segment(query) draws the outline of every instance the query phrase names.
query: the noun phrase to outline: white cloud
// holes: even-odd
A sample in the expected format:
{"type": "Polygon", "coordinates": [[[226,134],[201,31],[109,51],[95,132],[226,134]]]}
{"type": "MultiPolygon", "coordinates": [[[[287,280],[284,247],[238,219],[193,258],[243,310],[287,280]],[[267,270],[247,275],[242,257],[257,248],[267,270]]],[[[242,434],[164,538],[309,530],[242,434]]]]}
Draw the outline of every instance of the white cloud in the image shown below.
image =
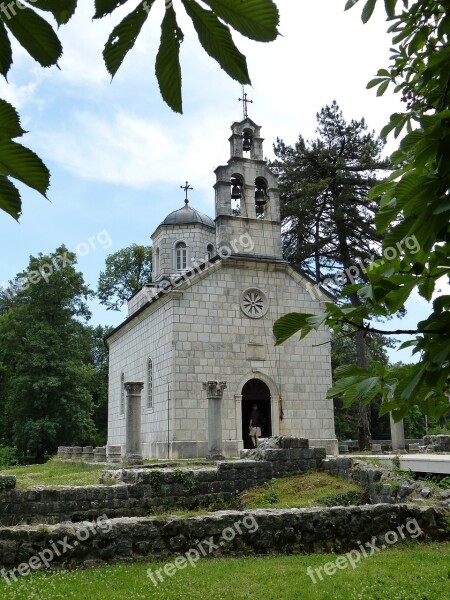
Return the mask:
{"type": "Polygon", "coordinates": [[[24,85],[8,84],[2,80],[0,83],[0,97],[9,102],[17,109],[21,108],[34,97],[38,86],[36,82],[31,83],[24,85]]]}
{"type": "Polygon", "coordinates": [[[41,132],[38,143],[43,154],[62,168],[84,179],[123,185],[131,188],[140,189],[163,182],[171,183],[178,182],[186,177],[198,182],[197,187],[206,187],[210,190],[210,177],[205,182],[205,171],[212,170],[210,147],[214,151],[221,146],[225,131],[218,130],[213,138],[209,134],[207,140],[209,147],[205,147],[205,138],[200,134],[204,130],[210,132],[213,128],[213,122],[211,117],[209,127],[203,118],[201,123],[191,122],[189,128],[181,128],[178,133],[173,127],[170,132],[165,125],[155,120],[147,119],[121,111],[100,117],[96,113],[77,110],[70,121],[71,126],[55,131],[41,132]]]}

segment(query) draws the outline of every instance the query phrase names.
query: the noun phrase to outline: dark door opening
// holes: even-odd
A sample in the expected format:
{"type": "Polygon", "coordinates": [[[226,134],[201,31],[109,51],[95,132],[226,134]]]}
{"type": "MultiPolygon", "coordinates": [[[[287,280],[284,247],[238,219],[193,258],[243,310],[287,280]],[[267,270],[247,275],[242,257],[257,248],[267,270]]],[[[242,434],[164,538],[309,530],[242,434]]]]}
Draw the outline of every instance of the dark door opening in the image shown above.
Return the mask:
{"type": "Polygon", "coordinates": [[[244,448],[249,448],[253,447],[249,435],[249,422],[253,404],[258,405],[258,410],[263,414],[264,424],[262,428],[262,437],[270,437],[272,434],[271,411],[271,404],[270,391],[267,385],[262,381],[258,379],[250,379],[244,386],[242,390],[242,436],[244,444],[244,448]]]}

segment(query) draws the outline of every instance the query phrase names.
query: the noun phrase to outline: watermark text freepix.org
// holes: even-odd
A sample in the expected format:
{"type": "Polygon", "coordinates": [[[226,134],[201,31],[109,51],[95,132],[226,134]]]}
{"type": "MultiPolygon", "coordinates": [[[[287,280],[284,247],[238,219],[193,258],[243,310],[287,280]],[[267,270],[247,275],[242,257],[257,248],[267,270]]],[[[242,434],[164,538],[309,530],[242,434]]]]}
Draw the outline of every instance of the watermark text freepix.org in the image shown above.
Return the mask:
{"type": "MultiPolygon", "coordinates": [[[[200,260],[191,259],[191,265],[184,270],[177,273],[156,283],[155,287],[145,290],[145,294],[149,301],[161,293],[165,294],[169,292],[173,289],[185,283],[191,284],[190,280],[202,269],[208,269],[214,264],[211,260],[212,257],[208,255],[200,260]]],[[[223,245],[218,248],[216,255],[223,259],[228,259],[233,253],[238,254],[240,253],[245,254],[252,252],[254,248],[254,243],[249,234],[243,234],[233,240],[227,245],[223,245]]]]}
{"type": "Polygon", "coordinates": [[[68,542],[68,537],[66,536],[61,540],[49,540],[49,547],[44,549],[36,555],[31,557],[28,561],[20,564],[9,571],[4,568],[0,570],[0,577],[4,579],[10,587],[13,582],[17,582],[19,576],[23,577],[29,575],[33,570],[37,570],[43,568],[49,568],[51,562],[55,559],[71,551],[85,541],[99,533],[108,533],[111,529],[111,525],[106,515],[103,515],[94,522],[88,523],[81,527],[78,524],[75,528],[75,535],[77,539],[71,543],[68,542]]]}
{"type": "MultiPolygon", "coordinates": [[[[361,274],[371,270],[374,261],[381,259],[372,254],[365,266],[362,261],[349,267],[331,277],[326,278],[320,285],[307,282],[304,284],[312,299],[318,299],[322,297],[322,286],[326,287],[333,284],[343,286],[349,283],[353,284],[361,274]]],[[[407,250],[412,254],[416,254],[420,249],[419,243],[415,235],[401,239],[395,246],[384,248],[383,252],[383,256],[386,261],[392,261],[403,252],[407,250]]]]}
{"type": "Polygon", "coordinates": [[[235,522],[232,527],[228,527],[223,530],[219,541],[215,544],[213,536],[201,541],[195,539],[195,547],[191,548],[183,555],[179,555],[173,562],[167,563],[161,568],[154,571],[151,569],[147,569],[147,575],[151,580],[154,586],[156,587],[163,582],[165,577],[173,577],[178,570],[183,570],[190,564],[194,569],[199,558],[205,557],[229,543],[238,535],[242,535],[244,532],[253,533],[259,529],[257,521],[253,515],[246,515],[243,519],[235,522]]]}
{"type": "Polygon", "coordinates": [[[351,566],[354,570],[362,557],[367,558],[385,549],[388,545],[392,545],[396,543],[400,540],[404,540],[406,536],[404,530],[407,532],[412,539],[419,537],[423,533],[419,525],[415,519],[410,519],[404,524],[398,526],[396,530],[391,530],[384,535],[384,542],[379,546],[377,545],[378,539],[374,536],[371,541],[363,544],[358,541],[359,547],[343,555],[338,557],[335,561],[329,562],[322,566],[316,568],[308,567],[306,572],[311,579],[313,584],[317,584],[317,580],[323,581],[323,574],[330,576],[335,574],[339,570],[343,570],[351,566]]]}
{"type": "MultiPolygon", "coordinates": [[[[73,264],[74,260],[72,260],[68,251],[61,255],[55,255],[50,262],[42,264],[39,270],[30,270],[21,278],[16,287],[10,286],[1,286],[4,291],[4,295],[10,300],[14,297],[19,290],[26,290],[31,286],[43,280],[48,284],[51,275],[56,272],[64,268],[73,264]]],[[[112,240],[109,234],[106,230],[102,230],[87,240],[78,244],[75,249],[75,253],[76,257],[83,257],[99,248],[106,249],[110,248],[112,244],[112,240]]]]}

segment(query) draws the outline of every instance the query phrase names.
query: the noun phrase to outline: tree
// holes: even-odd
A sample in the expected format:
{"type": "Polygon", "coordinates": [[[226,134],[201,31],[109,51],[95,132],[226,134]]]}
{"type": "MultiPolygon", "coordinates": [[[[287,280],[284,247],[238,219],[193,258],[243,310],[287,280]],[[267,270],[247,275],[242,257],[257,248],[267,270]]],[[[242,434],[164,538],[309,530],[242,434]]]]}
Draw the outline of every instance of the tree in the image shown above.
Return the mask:
{"type": "MultiPolygon", "coordinates": [[[[294,148],[285,145],[283,141],[278,139],[274,150],[278,160],[271,165],[280,175],[280,183],[284,246],[286,257],[292,259],[319,284],[324,284],[335,293],[342,290],[343,285],[366,280],[365,268],[371,261],[380,245],[380,239],[376,232],[373,220],[377,207],[377,201],[368,199],[368,192],[378,181],[376,177],[377,171],[388,168],[389,164],[380,157],[384,143],[372,132],[368,132],[364,119],[346,122],[335,100],[331,106],[325,106],[317,115],[317,139],[308,143],[300,136],[294,148]]],[[[361,450],[369,448],[371,443],[369,408],[359,403],[358,438],[361,450]]],[[[366,341],[364,335],[357,335],[354,340],[356,347],[356,364],[362,368],[367,368],[366,341]]],[[[362,300],[354,293],[350,298],[352,306],[359,306],[362,300]]]]}
{"type": "Polygon", "coordinates": [[[119,310],[127,302],[130,297],[141,289],[143,285],[151,282],[152,278],[152,247],[133,244],[132,245],[108,256],[105,261],[106,269],[100,273],[99,278],[97,295],[101,303],[106,306],[109,310],[119,310]]]}
{"type": "Polygon", "coordinates": [[[17,276],[18,288],[13,305],[0,318],[0,361],[9,367],[6,401],[7,415],[12,427],[12,440],[22,453],[33,452],[39,461],[43,461],[45,453],[55,451],[59,444],[85,444],[92,440],[94,429],[91,415],[93,410],[91,389],[94,370],[86,359],[90,352],[83,324],[90,316],[85,300],[92,295],[84,283],[82,274],[75,270],[76,256],[62,246],[47,256],[30,257],[28,269],[17,276]]]}
{"type": "Polygon", "coordinates": [[[8,433],[9,429],[8,425],[6,404],[9,375],[9,371],[8,366],[0,362],[0,446],[5,445],[9,445],[8,433]]]}
{"type": "Polygon", "coordinates": [[[283,221],[283,246],[285,258],[297,263],[317,283],[324,283],[334,294],[342,289],[340,277],[344,269],[358,264],[369,265],[380,245],[380,238],[376,232],[373,219],[378,206],[376,200],[368,200],[368,192],[378,182],[376,172],[388,168],[389,164],[380,157],[384,144],[373,132],[368,132],[365,119],[345,121],[337,103],[333,101],[332,106],[325,106],[317,115],[317,139],[307,142],[300,136],[294,147],[288,146],[278,138],[274,150],[277,160],[270,165],[279,175],[279,186],[281,194],[281,214],[283,221]]]}
{"type": "MultiPolygon", "coordinates": [[[[329,393],[330,397],[341,393],[350,402],[362,401],[369,402],[378,395],[382,395],[384,412],[391,411],[397,421],[418,407],[422,413],[438,419],[450,412],[450,295],[440,295],[440,281],[448,280],[450,272],[450,155],[450,29],[447,3],[437,0],[404,1],[398,13],[398,0],[387,0],[385,6],[390,23],[389,32],[394,33],[391,63],[387,69],[381,69],[367,87],[377,87],[377,95],[381,96],[392,83],[395,87],[394,92],[401,93],[405,106],[404,113],[395,113],[381,133],[384,138],[392,131],[397,138],[406,126],[406,134],[391,158],[395,170],[385,181],[371,190],[370,197],[380,197],[380,209],[374,219],[378,233],[383,236],[383,252],[385,259],[376,261],[367,275],[369,282],[344,288],[340,306],[326,302],[324,314],[317,316],[295,313],[282,317],[273,328],[278,344],[298,330],[303,338],[313,328],[328,326],[338,333],[346,327],[359,336],[371,332],[386,335],[408,334],[411,339],[400,346],[413,348],[419,359],[400,379],[389,369],[378,363],[370,369],[359,369],[351,365],[339,368],[337,374],[341,378],[329,393]],[[429,316],[418,323],[415,329],[394,331],[374,326],[372,321],[394,314],[413,293],[417,293],[431,304],[429,316]],[[350,300],[356,293],[362,304],[355,307],[350,300]]],[[[376,0],[367,0],[362,13],[363,23],[369,20],[376,5],[376,0]]],[[[351,8],[359,0],[349,0],[345,8],[351,8]]]]}
{"type": "MultiPolygon", "coordinates": [[[[195,0],[180,0],[193,24],[200,42],[206,52],[219,63],[229,76],[244,85],[251,83],[245,57],[235,45],[228,25],[249,39],[265,42],[274,41],[278,34],[277,28],[279,20],[278,9],[272,0],[202,0],[207,10],[195,0]]],[[[45,196],[49,186],[50,172],[38,156],[14,140],[24,134],[17,112],[13,106],[0,98],[0,208],[17,220],[21,212],[21,198],[17,187],[11,182],[10,177],[17,179],[45,196]]],[[[50,23],[29,6],[18,1],[0,5],[0,73],[6,78],[13,61],[10,32],[29,55],[43,67],[56,66],[63,52],[61,42],[50,23]]],[[[161,39],[156,59],[155,70],[161,94],[165,102],[176,112],[182,113],[180,48],[184,35],[177,22],[177,15],[172,2],[166,2],[164,17],[161,26],[161,39]]],[[[103,56],[107,70],[114,77],[128,53],[133,47],[148,17],[156,0],[140,0],[137,6],[112,30],[103,52],[103,56]]],[[[77,0],[31,0],[34,8],[51,13],[58,26],[64,25],[71,19],[77,8],[77,0]]],[[[111,15],[118,8],[130,2],[130,0],[95,0],[95,20],[111,15]]]]}
{"type": "MultiPolygon", "coordinates": [[[[333,397],[336,433],[339,440],[354,439],[358,426],[359,406],[356,404],[346,405],[340,396],[333,397]]],[[[331,340],[331,359],[333,374],[333,382],[335,378],[334,374],[341,365],[356,364],[356,347],[353,339],[349,336],[337,336],[331,340]]],[[[377,361],[388,366],[389,362],[387,349],[395,347],[395,341],[388,337],[374,335],[366,338],[366,351],[369,366],[377,361]]],[[[367,409],[369,413],[369,419],[371,430],[371,434],[374,439],[388,439],[390,435],[390,425],[388,416],[379,414],[381,407],[381,398],[377,397],[367,409]]]]}
{"type": "Polygon", "coordinates": [[[105,337],[111,332],[113,328],[108,326],[98,326],[94,328],[88,326],[85,331],[89,337],[89,341],[91,352],[90,357],[90,361],[95,370],[92,380],[92,385],[93,419],[96,430],[96,433],[94,442],[96,446],[101,446],[105,444],[107,440],[108,414],[108,386],[109,364],[109,356],[107,348],[104,342],[105,337]]]}

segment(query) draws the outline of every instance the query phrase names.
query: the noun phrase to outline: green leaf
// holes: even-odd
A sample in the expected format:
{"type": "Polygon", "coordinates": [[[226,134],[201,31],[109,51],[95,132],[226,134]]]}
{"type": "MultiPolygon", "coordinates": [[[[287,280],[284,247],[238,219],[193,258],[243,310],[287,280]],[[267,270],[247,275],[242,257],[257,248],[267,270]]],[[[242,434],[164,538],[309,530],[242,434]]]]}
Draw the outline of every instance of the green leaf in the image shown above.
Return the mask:
{"type": "Polygon", "coordinates": [[[182,113],[182,103],[181,88],[182,84],[181,75],[181,70],[179,56],[180,45],[183,40],[183,34],[177,23],[174,8],[167,9],[161,26],[161,39],[159,49],[157,54],[155,70],[159,85],[161,94],[166,103],[176,112],[182,113]]]}
{"type": "Polygon", "coordinates": [[[41,66],[48,67],[56,64],[62,53],[62,46],[55,32],[48,22],[37,14],[32,10],[22,5],[24,8],[16,10],[16,15],[9,19],[1,12],[0,17],[4,22],[7,27],[22,46],[41,66]]]}
{"type": "Polygon", "coordinates": [[[301,313],[288,313],[277,320],[274,324],[273,331],[276,341],[276,345],[279,345],[307,326],[307,319],[316,315],[301,313]]]}
{"type": "Polygon", "coordinates": [[[67,23],[75,12],[77,5],[77,0],[28,0],[31,1],[34,7],[44,11],[51,12],[59,26],[67,23]]]}
{"type": "Polygon", "coordinates": [[[0,98],[0,139],[5,138],[9,139],[22,136],[26,132],[21,128],[19,116],[15,108],[11,104],[0,98]]]}
{"type": "Polygon", "coordinates": [[[275,40],[278,35],[279,13],[275,3],[271,0],[203,0],[205,4],[209,5],[216,15],[242,34],[247,37],[253,40],[267,42],[275,40]]]}
{"type": "Polygon", "coordinates": [[[365,5],[363,9],[361,17],[364,24],[368,22],[368,21],[371,17],[374,11],[376,4],[376,0],[368,0],[365,5]]]}
{"type": "Polygon", "coordinates": [[[381,130],[380,137],[385,139],[387,136],[394,128],[399,126],[399,124],[402,124],[402,128],[406,122],[407,118],[405,114],[399,113],[393,113],[390,118],[390,122],[381,130]]]}
{"type": "Polygon", "coordinates": [[[410,295],[413,289],[417,285],[415,280],[408,284],[402,286],[395,290],[391,291],[386,295],[385,299],[386,305],[391,313],[395,313],[401,308],[403,307],[407,299],[410,295]]]}
{"type": "Polygon", "coordinates": [[[94,19],[98,19],[112,13],[116,9],[124,4],[129,0],[95,0],[95,10],[94,19]]]}
{"type": "Polygon", "coordinates": [[[381,78],[377,77],[378,78],[373,79],[367,84],[366,89],[370,89],[386,81],[386,79],[385,77],[381,78]]]}
{"type": "Polygon", "coordinates": [[[7,75],[12,64],[12,51],[10,41],[8,36],[7,31],[1,20],[0,21],[0,73],[6,78],[7,75]]]}
{"type": "Polygon", "coordinates": [[[346,365],[341,365],[334,370],[334,375],[338,380],[345,377],[356,376],[362,376],[366,377],[372,375],[372,372],[368,370],[358,366],[350,364],[344,364],[346,365]]]}
{"type": "Polygon", "coordinates": [[[45,196],[49,186],[50,175],[48,169],[42,161],[34,152],[15,142],[10,140],[0,139],[0,175],[14,177],[45,196]]]}
{"type": "Polygon", "coordinates": [[[11,215],[15,220],[19,219],[21,212],[21,200],[20,195],[16,187],[4,176],[0,176],[0,209],[11,215]]]}
{"type": "Polygon", "coordinates": [[[433,210],[433,214],[435,214],[435,215],[450,211],[450,199],[448,200],[444,200],[433,210]]]}
{"type": "Polygon", "coordinates": [[[347,0],[344,10],[346,11],[353,7],[359,0],[347,0]]]}
{"type": "Polygon", "coordinates": [[[395,9],[397,1],[398,0],[385,0],[385,8],[388,18],[391,18],[395,16],[395,9]]]}
{"type": "Polygon", "coordinates": [[[387,89],[390,83],[390,80],[385,80],[378,88],[376,96],[379,97],[383,95],[387,89]]]}
{"type": "Polygon", "coordinates": [[[192,20],[200,42],[207,53],[218,62],[228,75],[242,84],[251,84],[248,72],[246,58],[238,50],[233,41],[229,28],[221,23],[213,13],[204,9],[192,0],[182,0],[187,13],[192,20]]]}
{"type": "Polygon", "coordinates": [[[399,382],[396,388],[394,396],[395,400],[400,400],[407,401],[415,396],[422,384],[425,375],[426,367],[420,364],[415,367],[413,371],[412,376],[407,377],[399,382]]]}
{"type": "Polygon", "coordinates": [[[108,72],[114,77],[128,52],[132,49],[143,26],[149,15],[149,11],[155,0],[148,0],[148,2],[143,1],[114,28],[110,35],[103,51],[103,56],[108,72]]]}

